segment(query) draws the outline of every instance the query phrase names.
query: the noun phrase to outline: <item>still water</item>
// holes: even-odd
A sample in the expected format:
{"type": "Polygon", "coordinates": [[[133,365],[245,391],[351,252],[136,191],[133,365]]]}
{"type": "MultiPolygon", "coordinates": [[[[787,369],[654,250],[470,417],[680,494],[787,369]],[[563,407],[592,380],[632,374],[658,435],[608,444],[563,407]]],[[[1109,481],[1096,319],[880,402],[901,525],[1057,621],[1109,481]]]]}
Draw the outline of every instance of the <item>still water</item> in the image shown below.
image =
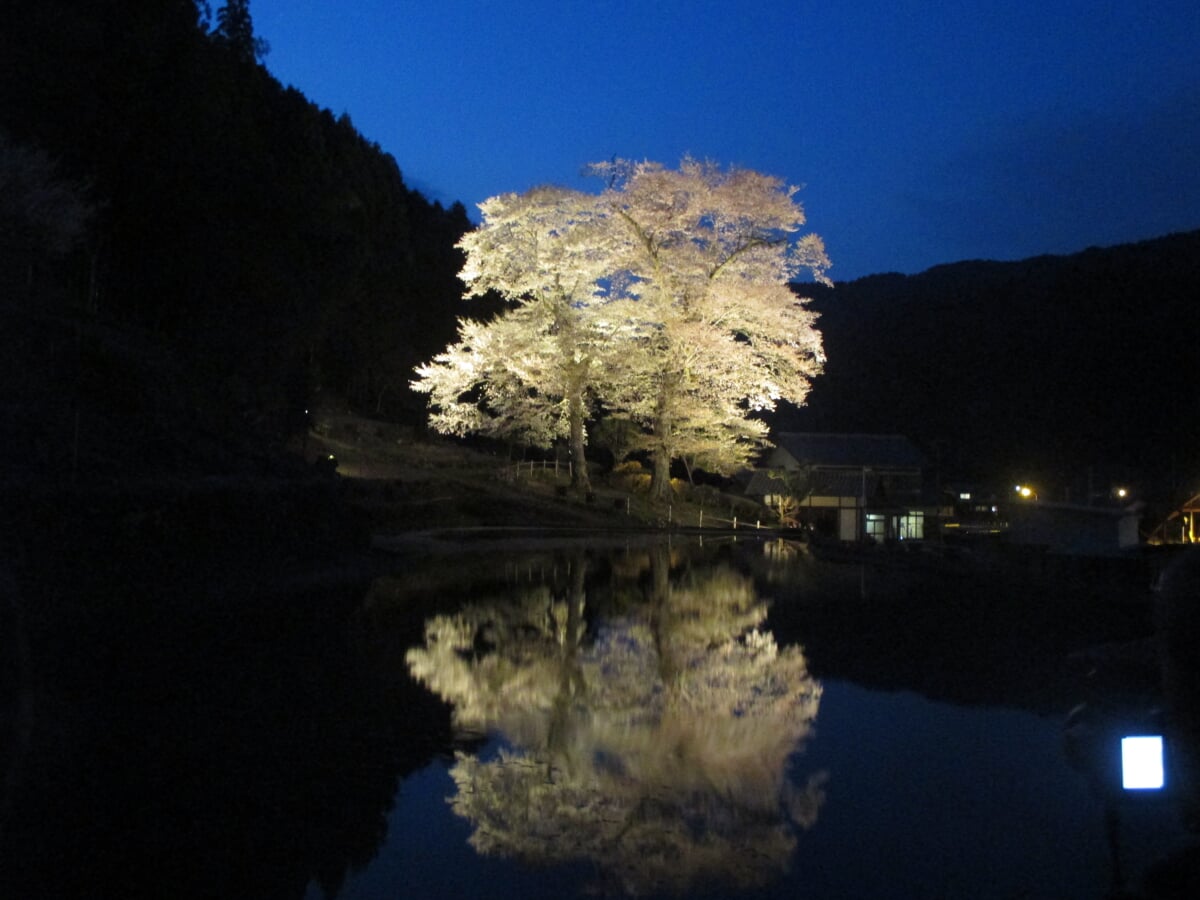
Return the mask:
{"type": "Polygon", "coordinates": [[[34,635],[38,685],[25,727],[10,727],[16,705],[5,702],[6,775],[0,850],[0,897],[169,897],[324,898],[617,896],[1103,898],[1121,884],[1136,890],[1157,859],[1187,840],[1172,792],[1128,794],[1114,780],[1114,741],[1124,729],[1158,728],[1163,701],[1151,665],[1112,671],[1088,648],[1147,637],[1150,619],[1137,603],[1096,611],[972,571],[910,564],[881,566],[819,561],[792,545],[752,542],[491,549],[401,555],[371,582],[222,599],[205,612],[138,613],[34,635]]]}

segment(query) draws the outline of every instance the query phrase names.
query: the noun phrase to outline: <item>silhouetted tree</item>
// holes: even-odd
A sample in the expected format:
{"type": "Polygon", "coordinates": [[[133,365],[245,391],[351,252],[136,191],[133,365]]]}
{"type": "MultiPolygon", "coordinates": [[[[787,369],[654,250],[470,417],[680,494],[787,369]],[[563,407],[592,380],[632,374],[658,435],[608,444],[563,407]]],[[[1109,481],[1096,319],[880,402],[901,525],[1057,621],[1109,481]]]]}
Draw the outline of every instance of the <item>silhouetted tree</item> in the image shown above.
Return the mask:
{"type": "Polygon", "coordinates": [[[219,43],[230,48],[238,58],[246,62],[261,61],[269,51],[269,45],[265,40],[254,35],[251,13],[249,7],[249,0],[229,0],[216,11],[217,25],[213,33],[219,43]]]}
{"type": "Polygon", "coordinates": [[[32,287],[35,266],[41,261],[60,257],[79,242],[93,214],[82,187],[64,180],[49,157],[41,151],[16,144],[0,127],[0,263],[4,271],[0,284],[12,290],[19,279],[23,279],[27,288],[32,287]]]}

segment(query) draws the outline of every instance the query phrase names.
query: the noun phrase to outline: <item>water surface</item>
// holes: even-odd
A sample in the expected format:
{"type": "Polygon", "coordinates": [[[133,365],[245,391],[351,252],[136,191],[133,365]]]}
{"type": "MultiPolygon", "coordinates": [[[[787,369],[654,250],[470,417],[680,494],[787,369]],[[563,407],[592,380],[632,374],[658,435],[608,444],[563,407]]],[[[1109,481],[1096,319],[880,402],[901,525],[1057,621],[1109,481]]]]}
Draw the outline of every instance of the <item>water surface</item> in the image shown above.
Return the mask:
{"type": "Polygon", "coordinates": [[[41,629],[32,641],[37,671],[33,729],[17,741],[8,696],[0,894],[6,897],[270,897],[291,898],[661,896],[800,897],[1106,897],[1118,882],[1134,887],[1158,857],[1185,838],[1173,797],[1128,796],[1111,784],[1111,733],[1129,723],[1151,725],[1164,704],[1150,668],[1101,682],[1071,655],[1098,643],[1146,637],[1150,618],[1137,608],[1082,611],[962,572],[922,566],[832,564],[785,544],[676,542],[531,550],[465,548],[459,554],[396,558],[392,570],[368,583],[222,598],[202,609],[175,601],[164,615],[151,585],[117,617],[41,629]],[[1066,714],[1086,700],[1090,712],[1065,736],[1066,714]]]}

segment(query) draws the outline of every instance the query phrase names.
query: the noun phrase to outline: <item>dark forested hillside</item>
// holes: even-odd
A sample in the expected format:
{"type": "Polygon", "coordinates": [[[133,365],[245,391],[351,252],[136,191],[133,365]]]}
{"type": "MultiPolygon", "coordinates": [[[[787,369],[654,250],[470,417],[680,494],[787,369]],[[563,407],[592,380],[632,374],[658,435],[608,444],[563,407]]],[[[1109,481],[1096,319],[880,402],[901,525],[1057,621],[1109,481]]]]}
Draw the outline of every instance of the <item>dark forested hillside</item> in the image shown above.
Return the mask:
{"type": "Polygon", "coordinates": [[[222,12],[207,22],[193,0],[19,0],[9,5],[0,44],[0,307],[5,395],[0,414],[21,450],[16,464],[47,472],[83,464],[102,468],[195,458],[201,444],[267,449],[302,424],[305,406],[331,395],[358,407],[395,416],[416,414],[405,386],[413,364],[432,355],[453,336],[460,290],[455,242],[471,224],[459,203],[446,210],[407,188],[395,160],[357,133],[347,116],[320,109],[294,89],[281,87],[254,58],[262,43],[222,12]],[[46,204],[46,197],[65,197],[70,203],[46,204]]]}
{"type": "Polygon", "coordinates": [[[1185,490],[1200,477],[1200,392],[1195,385],[1196,296],[1200,296],[1200,231],[1062,257],[1046,256],[1012,263],[968,262],[940,266],[914,276],[878,275],[826,288],[804,285],[799,292],[814,298],[829,358],[825,374],[816,381],[807,408],[787,412],[780,421],[790,427],[818,430],[903,432],[918,440],[949,475],[990,478],[1038,477],[1061,499],[1070,488],[1079,499],[1089,476],[1096,488],[1107,479],[1142,479],[1162,492],[1185,490]]]}
{"type": "MultiPolygon", "coordinates": [[[[5,471],[47,475],[178,468],[218,469],[246,456],[266,456],[304,425],[304,409],[328,397],[370,413],[418,421],[423,408],[406,388],[413,364],[436,354],[453,336],[461,289],[456,241],[471,224],[459,203],[446,210],[407,188],[396,161],[358,133],[347,115],[336,117],[273,79],[261,63],[247,3],[211,5],[190,0],[12,0],[0,36],[0,416],[5,471]]],[[[1041,478],[1064,488],[1088,477],[1152,477],[1167,490],[1187,487],[1199,476],[1200,394],[1193,386],[1194,299],[1200,280],[1200,232],[1120,247],[1011,263],[968,262],[938,267],[915,276],[879,275],[812,291],[830,359],[805,408],[778,415],[781,427],[905,432],[920,442],[947,475],[1041,478]]]]}

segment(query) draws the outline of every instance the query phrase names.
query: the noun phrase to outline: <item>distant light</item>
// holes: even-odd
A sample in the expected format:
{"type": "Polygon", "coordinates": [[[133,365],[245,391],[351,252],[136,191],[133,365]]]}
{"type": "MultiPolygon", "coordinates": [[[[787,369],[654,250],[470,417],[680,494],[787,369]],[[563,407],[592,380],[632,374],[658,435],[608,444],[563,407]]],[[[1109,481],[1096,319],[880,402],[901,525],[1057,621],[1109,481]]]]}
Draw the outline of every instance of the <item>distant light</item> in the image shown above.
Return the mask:
{"type": "Polygon", "coordinates": [[[1033,497],[1035,493],[1033,488],[1027,485],[1015,485],[1015,491],[1023,498],[1027,499],[1033,497]]]}
{"type": "Polygon", "coordinates": [[[1119,498],[1124,498],[1128,495],[1128,490],[1123,487],[1116,489],[1116,493],[1119,498]]]}
{"type": "Polygon", "coordinates": [[[1159,790],[1164,787],[1163,736],[1128,736],[1121,739],[1123,788],[1127,790],[1159,790]]]}
{"type": "Polygon", "coordinates": [[[964,501],[968,501],[972,499],[972,496],[970,492],[960,492],[959,499],[964,501]]]}

